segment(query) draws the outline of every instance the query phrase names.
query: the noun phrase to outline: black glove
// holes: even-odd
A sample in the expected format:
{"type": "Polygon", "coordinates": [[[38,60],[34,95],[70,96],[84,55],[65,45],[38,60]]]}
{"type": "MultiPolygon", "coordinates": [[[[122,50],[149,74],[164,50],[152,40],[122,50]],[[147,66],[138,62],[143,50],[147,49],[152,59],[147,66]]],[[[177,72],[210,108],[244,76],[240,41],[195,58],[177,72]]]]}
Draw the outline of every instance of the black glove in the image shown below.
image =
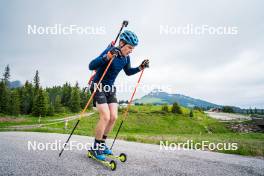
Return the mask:
{"type": "Polygon", "coordinates": [[[117,56],[121,55],[121,51],[117,48],[114,48],[109,51],[112,55],[116,55],[117,56]]]}
{"type": "Polygon", "coordinates": [[[139,67],[140,70],[142,70],[146,68],[149,68],[149,60],[147,59],[145,60],[143,60],[143,61],[139,67]]]}
{"type": "Polygon", "coordinates": [[[121,55],[121,54],[120,50],[116,48],[112,48],[109,52],[108,50],[108,53],[103,56],[103,59],[108,62],[110,60],[120,55],[121,55]]]}

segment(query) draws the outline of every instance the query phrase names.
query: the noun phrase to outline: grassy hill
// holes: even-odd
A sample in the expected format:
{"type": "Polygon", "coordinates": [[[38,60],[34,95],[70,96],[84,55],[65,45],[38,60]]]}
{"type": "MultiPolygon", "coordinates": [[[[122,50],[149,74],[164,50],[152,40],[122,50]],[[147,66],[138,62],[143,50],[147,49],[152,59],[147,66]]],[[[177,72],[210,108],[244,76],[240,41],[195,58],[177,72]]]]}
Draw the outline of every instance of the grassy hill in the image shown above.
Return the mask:
{"type": "MultiPolygon", "coordinates": [[[[238,143],[238,150],[234,151],[227,150],[218,152],[241,154],[242,155],[264,156],[264,133],[235,133],[228,129],[226,124],[209,117],[201,111],[194,111],[194,117],[190,118],[189,115],[189,109],[182,107],[183,114],[174,114],[170,112],[165,112],[161,111],[161,106],[143,105],[145,106],[132,106],[129,115],[120,132],[119,139],[148,143],[153,143],[158,144],[162,141],[169,141],[169,143],[177,143],[184,142],[191,140],[195,143],[204,141],[208,141],[214,143],[238,143]]],[[[74,134],[94,136],[94,129],[98,119],[98,113],[96,113],[88,118],[83,118],[74,134]]],[[[45,127],[27,130],[28,131],[53,132],[60,133],[70,133],[75,121],[70,122],[67,130],[63,129],[64,125],[63,123],[51,125],[45,127]]],[[[113,138],[122,119],[122,109],[119,113],[119,118],[113,131],[109,136],[113,138]]],[[[35,123],[38,121],[34,117],[30,117],[27,122],[23,122],[22,124],[35,123]]],[[[10,125],[10,122],[5,122],[0,125],[3,127],[10,125]]],[[[53,117],[47,117],[42,120],[48,120],[53,117]]],[[[17,124],[21,124],[22,122],[17,122],[17,124]]],[[[16,124],[14,121],[12,125],[16,124]]]]}
{"type": "Polygon", "coordinates": [[[158,89],[155,89],[151,91],[151,92],[144,96],[139,99],[135,99],[134,103],[147,104],[147,103],[159,105],[166,104],[173,104],[174,102],[178,102],[181,106],[188,107],[193,107],[195,106],[205,108],[210,108],[208,107],[215,108],[219,108],[222,106],[216,104],[205,101],[200,99],[196,99],[191,97],[180,94],[171,94],[158,89]]]}

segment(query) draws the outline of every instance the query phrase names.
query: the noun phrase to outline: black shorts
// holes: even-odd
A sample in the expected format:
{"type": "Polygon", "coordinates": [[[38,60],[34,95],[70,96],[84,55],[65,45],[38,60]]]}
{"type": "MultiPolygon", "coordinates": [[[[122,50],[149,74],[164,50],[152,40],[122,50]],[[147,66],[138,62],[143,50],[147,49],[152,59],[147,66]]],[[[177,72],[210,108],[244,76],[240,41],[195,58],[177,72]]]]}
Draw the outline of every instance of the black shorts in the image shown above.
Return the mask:
{"type": "MultiPolygon", "coordinates": [[[[93,98],[93,106],[96,107],[96,103],[98,104],[102,104],[106,103],[108,104],[113,103],[117,103],[116,92],[116,88],[113,88],[115,89],[105,92],[106,91],[102,90],[103,91],[97,90],[93,98]]],[[[93,92],[93,90],[90,91],[93,92]]]]}

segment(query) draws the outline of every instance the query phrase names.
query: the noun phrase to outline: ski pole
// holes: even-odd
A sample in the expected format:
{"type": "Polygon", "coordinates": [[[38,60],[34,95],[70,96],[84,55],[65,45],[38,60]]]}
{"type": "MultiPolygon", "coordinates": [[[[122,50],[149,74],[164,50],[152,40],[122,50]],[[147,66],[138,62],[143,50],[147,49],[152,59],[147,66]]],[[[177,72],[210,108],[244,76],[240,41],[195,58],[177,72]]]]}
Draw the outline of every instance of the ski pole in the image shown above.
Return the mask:
{"type": "Polygon", "coordinates": [[[126,119],[128,115],[128,112],[134,97],[136,91],[139,84],[144,71],[144,69],[142,70],[136,85],[134,89],[133,93],[130,99],[127,107],[122,120],[120,124],[116,134],[113,142],[111,146],[110,150],[112,150],[112,148],[115,142],[121,128],[123,124],[123,123],[126,119]]]}
{"type": "MultiPolygon", "coordinates": [[[[80,114],[80,116],[75,125],[74,126],[74,127],[71,133],[66,142],[65,142],[63,147],[60,153],[59,152],[59,157],[61,156],[71,137],[79,123],[83,115],[87,109],[91,102],[95,94],[98,87],[96,85],[96,87],[90,97],[85,107],[80,114]]],[[[109,62],[100,79],[98,83],[96,84],[100,85],[101,83],[112,62],[115,58],[116,57],[112,58],[109,62]]],[[[123,21],[122,25],[117,36],[115,40],[115,44],[120,35],[124,27],[127,27],[128,23],[128,21],[123,21]]]]}

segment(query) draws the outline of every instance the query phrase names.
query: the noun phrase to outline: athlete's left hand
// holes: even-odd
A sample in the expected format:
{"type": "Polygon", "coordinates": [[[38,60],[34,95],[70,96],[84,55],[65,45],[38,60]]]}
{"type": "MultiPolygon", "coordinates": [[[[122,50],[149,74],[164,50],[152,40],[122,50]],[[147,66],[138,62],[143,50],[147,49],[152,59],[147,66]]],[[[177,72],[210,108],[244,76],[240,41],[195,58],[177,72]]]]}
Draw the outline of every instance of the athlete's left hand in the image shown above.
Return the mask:
{"type": "Polygon", "coordinates": [[[144,61],[140,64],[139,69],[142,70],[146,68],[149,68],[149,61],[147,58],[146,60],[142,60],[144,61]]]}

